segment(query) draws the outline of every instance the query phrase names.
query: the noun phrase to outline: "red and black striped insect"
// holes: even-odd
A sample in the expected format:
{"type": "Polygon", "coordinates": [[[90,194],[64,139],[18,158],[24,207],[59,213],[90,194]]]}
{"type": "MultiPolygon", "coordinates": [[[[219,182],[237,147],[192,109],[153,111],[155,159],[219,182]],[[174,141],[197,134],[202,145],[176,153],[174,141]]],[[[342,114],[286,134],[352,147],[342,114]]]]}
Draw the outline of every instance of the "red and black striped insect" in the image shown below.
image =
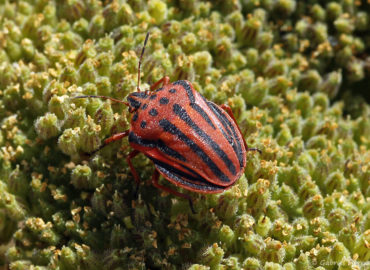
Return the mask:
{"type": "Polygon", "coordinates": [[[152,184],[156,187],[180,197],[188,199],[192,210],[194,212],[190,196],[171,189],[158,183],[160,175],[175,185],[194,192],[203,193],[219,193],[231,187],[241,176],[246,165],[246,151],[259,149],[248,148],[230,108],[226,105],[219,106],[205,98],[195,90],[189,81],[181,80],[171,83],[169,77],[165,76],[150,87],[150,91],[140,91],[140,69],[142,58],[149,35],[147,33],[138,66],[138,82],[137,91],[128,95],[127,102],[104,96],[80,96],[76,98],[99,98],[108,99],[128,105],[129,110],[132,114],[130,130],[108,137],[98,150],[110,143],[128,136],[130,146],[134,149],[126,158],[134,178],[139,185],[140,180],[131,160],[141,152],[154,162],[155,168],[152,178],[152,184]]]}

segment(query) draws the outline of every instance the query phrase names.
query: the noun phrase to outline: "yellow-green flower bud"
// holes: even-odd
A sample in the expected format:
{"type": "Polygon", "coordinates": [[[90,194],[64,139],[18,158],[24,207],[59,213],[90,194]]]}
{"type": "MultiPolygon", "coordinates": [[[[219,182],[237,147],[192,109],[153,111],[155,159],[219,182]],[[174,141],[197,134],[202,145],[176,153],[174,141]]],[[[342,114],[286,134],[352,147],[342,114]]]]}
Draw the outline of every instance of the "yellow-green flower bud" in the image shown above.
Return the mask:
{"type": "Polygon", "coordinates": [[[345,46],[336,53],[335,58],[337,64],[341,67],[346,67],[347,64],[351,61],[352,61],[353,56],[353,52],[351,46],[347,45],[348,46],[345,46]]]}
{"type": "Polygon", "coordinates": [[[350,252],[349,251],[344,245],[344,244],[340,242],[336,242],[334,245],[330,255],[331,259],[335,262],[339,263],[341,262],[343,258],[350,258],[351,256],[350,252]]]}
{"type": "Polygon", "coordinates": [[[96,56],[96,69],[99,75],[102,76],[109,76],[110,72],[110,69],[112,65],[114,57],[111,51],[107,51],[109,52],[103,52],[96,56]]]}
{"type": "Polygon", "coordinates": [[[92,118],[88,117],[85,124],[82,128],[81,130],[81,134],[79,139],[79,143],[81,147],[82,151],[86,152],[87,153],[93,152],[94,150],[98,149],[101,144],[100,137],[101,129],[100,125],[96,125],[93,120],[92,118]]]}
{"type": "Polygon", "coordinates": [[[55,245],[60,239],[60,235],[59,235],[53,230],[53,226],[51,222],[49,222],[45,223],[43,219],[39,218],[28,218],[25,222],[25,226],[28,231],[35,237],[40,241],[53,245],[55,245]]]}
{"type": "Polygon", "coordinates": [[[211,246],[208,247],[202,252],[200,260],[201,263],[209,266],[212,268],[218,267],[218,266],[223,258],[225,252],[224,251],[224,250],[215,243],[211,246]]]}
{"type": "Polygon", "coordinates": [[[268,188],[270,184],[269,180],[259,179],[258,181],[250,186],[249,191],[247,197],[248,208],[252,210],[253,213],[258,213],[264,210],[266,207],[270,198],[270,193],[268,188]]]}
{"type": "Polygon", "coordinates": [[[311,96],[306,92],[304,93],[300,93],[297,95],[296,104],[297,110],[298,108],[301,112],[303,117],[305,118],[310,114],[312,109],[313,103],[311,96]]]}
{"type": "MultiPolygon", "coordinates": [[[[11,238],[17,227],[16,225],[17,221],[11,220],[6,213],[6,211],[0,210],[0,241],[4,242],[2,243],[7,243],[11,238]]],[[[14,256],[16,254],[11,254],[11,256],[14,256]]]]}
{"type": "Polygon", "coordinates": [[[218,236],[219,236],[222,243],[226,245],[224,246],[228,249],[233,247],[236,239],[234,231],[227,225],[223,225],[219,231],[218,236]]]}
{"type": "Polygon", "coordinates": [[[89,24],[87,20],[84,18],[80,18],[80,19],[75,21],[73,24],[73,30],[78,34],[83,37],[87,37],[88,33],[88,28],[89,24]]]}
{"type": "Polygon", "coordinates": [[[101,107],[97,110],[94,116],[94,121],[101,126],[101,134],[105,136],[105,135],[109,135],[112,127],[114,123],[113,111],[109,102],[104,102],[101,107]]]}
{"type": "Polygon", "coordinates": [[[293,228],[290,224],[286,222],[284,218],[278,218],[280,219],[276,219],[273,224],[270,232],[272,236],[276,239],[280,240],[282,242],[286,241],[287,243],[292,238],[292,234],[293,228]]]}
{"type": "Polygon", "coordinates": [[[79,143],[80,129],[78,128],[73,129],[69,128],[64,130],[62,135],[59,137],[58,142],[58,146],[61,151],[65,154],[71,156],[77,155],[78,153],[79,147],[79,143]]]}
{"type": "Polygon", "coordinates": [[[105,188],[103,187],[101,188],[97,188],[92,197],[91,200],[92,211],[100,215],[106,215],[108,210],[107,208],[106,199],[103,193],[105,188]]]}
{"type": "Polygon", "coordinates": [[[333,21],[341,15],[343,11],[341,4],[334,1],[331,2],[326,5],[327,16],[330,21],[333,21]]]}
{"type": "Polygon", "coordinates": [[[83,127],[85,123],[87,118],[86,117],[85,109],[83,108],[77,108],[77,109],[69,111],[63,126],[63,128],[67,129],[68,128],[73,128],[71,129],[78,127],[82,128],[83,127]]]}
{"type": "Polygon", "coordinates": [[[182,48],[184,52],[188,53],[192,52],[196,48],[198,41],[196,35],[190,32],[182,37],[181,42],[182,48]]]}
{"type": "Polygon", "coordinates": [[[244,21],[242,13],[239,11],[235,11],[231,13],[226,17],[226,20],[232,27],[235,31],[237,35],[240,35],[240,32],[244,23],[244,21]]]}
{"type": "Polygon", "coordinates": [[[266,50],[270,48],[273,42],[274,37],[273,33],[269,32],[262,32],[258,34],[258,37],[256,43],[256,48],[261,52],[266,50]]]}
{"type": "Polygon", "coordinates": [[[208,270],[211,268],[208,266],[198,264],[194,264],[192,265],[187,269],[190,270],[208,270]]]}
{"type": "Polygon", "coordinates": [[[22,48],[18,43],[11,41],[13,40],[8,39],[6,45],[6,49],[5,47],[8,56],[9,56],[12,61],[18,61],[22,56],[22,48]]]}
{"type": "Polygon", "coordinates": [[[59,257],[60,263],[60,267],[63,269],[72,269],[76,266],[77,262],[77,257],[75,252],[69,247],[64,246],[61,250],[60,253],[60,259],[59,257]]]}
{"type": "Polygon", "coordinates": [[[330,194],[336,190],[337,191],[343,191],[346,187],[347,184],[346,183],[347,181],[341,172],[337,171],[333,172],[328,176],[328,177],[325,182],[325,191],[329,194],[330,194]]]}
{"type": "Polygon", "coordinates": [[[122,219],[126,217],[129,213],[129,210],[127,205],[124,200],[123,196],[119,192],[115,191],[113,198],[112,209],[115,217],[122,219]]]}
{"type": "Polygon", "coordinates": [[[73,170],[71,176],[71,182],[74,187],[78,189],[93,189],[97,188],[99,184],[97,180],[96,182],[97,177],[92,176],[92,171],[90,167],[86,165],[77,165],[73,170]]]}
{"type": "Polygon", "coordinates": [[[307,218],[313,218],[322,215],[324,206],[323,203],[323,199],[321,195],[316,195],[314,196],[309,198],[305,203],[303,207],[303,215],[307,218]]]}
{"type": "Polygon", "coordinates": [[[195,70],[199,75],[208,73],[210,66],[211,68],[212,62],[212,57],[210,53],[206,51],[200,51],[202,52],[198,52],[193,55],[194,59],[193,63],[194,65],[195,70]]]}
{"type": "Polygon", "coordinates": [[[60,40],[63,45],[65,50],[75,50],[79,49],[82,45],[83,44],[83,40],[80,35],[77,34],[71,31],[67,31],[61,35],[61,40],[60,40]]]}
{"type": "Polygon", "coordinates": [[[353,60],[347,64],[346,68],[348,72],[348,79],[353,82],[359,81],[365,78],[364,64],[363,61],[353,60]]]}
{"type": "Polygon", "coordinates": [[[286,263],[283,265],[283,269],[286,270],[295,270],[296,269],[294,263],[290,262],[291,263],[286,263]]]}
{"type": "Polygon", "coordinates": [[[262,24],[260,20],[252,16],[246,20],[244,26],[240,32],[239,36],[238,37],[239,42],[247,46],[253,46],[256,42],[258,40],[258,36],[261,31],[262,27],[262,24]]]}
{"type": "Polygon", "coordinates": [[[322,81],[322,79],[319,73],[315,70],[310,70],[301,76],[301,77],[298,84],[298,89],[302,91],[305,91],[316,92],[320,85],[322,81]]]}
{"type": "Polygon", "coordinates": [[[167,15],[168,11],[167,12],[167,7],[166,3],[160,0],[150,0],[148,4],[148,11],[152,18],[154,18],[156,24],[160,24],[167,19],[167,15]]]}
{"type": "Polygon", "coordinates": [[[252,257],[247,257],[242,264],[243,269],[248,270],[253,270],[262,269],[260,261],[256,258],[252,257]]]}
{"type": "Polygon", "coordinates": [[[255,229],[258,234],[263,237],[266,237],[268,234],[272,226],[272,224],[270,218],[266,216],[261,215],[257,222],[256,226],[255,224],[255,229]]]}
{"type": "Polygon", "coordinates": [[[54,137],[58,135],[60,131],[60,124],[57,117],[54,113],[47,113],[47,114],[43,116],[38,118],[34,125],[37,133],[41,138],[45,140],[54,137]]]}
{"type": "Polygon", "coordinates": [[[69,109],[68,98],[67,96],[59,96],[53,95],[55,96],[52,96],[48,104],[48,107],[49,111],[57,116],[59,120],[63,120],[65,117],[67,110],[69,109]]]}
{"type": "Polygon", "coordinates": [[[326,13],[325,9],[318,4],[314,4],[311,9],[311,14],[313,18],[317,21],[325,21],[326,17],[326,13]]]}
{"type": "Polygon", "coordinates": [[[79,66],[88,58],[94,58],[96,55],[97,54],[95,46],[92,40],[89,39],[85,41],[80,50],[77,54],[75,61],[75,65],[78,67],[79,66]]]}
{"type": "Polygon", "coordinates": [[[356,14],[355,20],[355,24],[356,30],[361,31],[367,31],[365,30],[369,29],[369,16],[367,12],[363,11],[358,11],[356,14]]]}
{"type": "Polygon", "coordinates": [[[357,240],[356,244],[354,248],[354,252],[358,254],[358,261],[365,262],[369,262],[370,260],[370,250],[368,244],[370,241],[370,229],[367,229],[367,230],[360,234],[357,240]]]}
{"type": "MultiPolygon", "coordinates": [[[[285,250],[281,242],[275,240],[271,240],[266,243],[266,247],[263,250],[261,254],[261,259],[266,262],[270,262],[279,263],[281,268],[280,264],[281,265],[284,259],[285,255],[285,250]]],[[[273,267],[267,269],[276,269],[276,265],[273,267]]],[[[266,266],[265,264],[265,268],[266,270],[266,266]]]]}
{"type": "Polygon", "coordinates": [[[112,86],[110,81],[108,77],[100,77],[96,80],[96,84],[98,95],[109,96],[111,95],[112,90],[112,86]]]}
{"type": "Polygon", "coordinates": [[[90,38],[98,38],[104,35],[105,19],[102,15],[98,14],[97,13],[90,21],[88,30],[90,38]]]}
{"type": "Polygon", "coordinates": [[[74,67],[70,66],[66,66],[60,75],[59,80],[62,82],[68,82],[71,84],[77,84],[80,80],[80,76],[79,74],[74,67]]]}
{"type": "MultiPolygon", "coordinates": [[[[18,260],[9,264],[10,269],[19,270],[31,269],[35,269],[35,265],[33,265],[31,261],[27,260],[18,260]]],[[[46,270],[41,268],[40,270],[46,270]]]]}
{"type": "Polygon", "coordinates": [[[134,23],[136,19],[135,13],[132,8],[128,3],[120,3],[120,5],[118,13],[118,20],[121,25],[130,25],[134,23]]]}
{"type": "Polygon", "coordinates": [[[355,25],[348,19],[344,17],[340,17],[334,21],[334,26],[339,33],[344,33],[348,34],[352,32],[354,29],[355,25]]]}
{"type": "Polygon", "coordinates": [[[287,16],[294,12],[296,8],[296,2],[292,0],[276,0],[278,1],[274,1],[273,11],[281,18],[281,16],[287,16]]]}
{"type": "Polygon", "coordinates": [[[299,257],[295,260],[296,268],[296,270],[303,270],[312,269],[311,263],[309,257],[309,255],[305,253],[301,253],[299,257]]]}
{"type": "Polygon", "coordinates": [[[330,228],[332,232],[339,232],[340,230],[348,225],[349,216],[347,214],[344,210],[340,208],[335,208],[337,209],[334,209],[329,213],[327,217],[330,223],[330,228]]]}
{"type": "MultiPolygon", "coordinates": [[[[33,61],[37,67],[39,71],[46,71],[50,64],[49,60],[44,54],[37,51],[36,51],[34,56],[33,61]]],[[[1,56],[0,58],[1,60],[1,56]]]]}
{"type": "Polygon", "coordinates": [[[264,80],[261,78],[262,79],[258,79],[253,83],[252,84],[250,88],[245,85],[246,86],[240,88],[240,92],[244,98],[246,102],[246,104],[254,105],[256,106],[261,104],[266,96],[268,91],[268,82],[264,80]]]}
{"type": "Polygon", "coordinates": [[[292,140],[292,135],[289,128],[285,125],[284,126],[279,132],[277,135],[276,139],[279,145],[284,146],[289,142],[292,140]]]}
{"type": "Polygon", "coordinates": [[[95,68],[95,64],[94,60],[88,59],[86,59],[86,60],[80,67],[78,71],[80,79],[80,84],[89,83],[94,83],[96,79],[97,76],[95,68]]]}
{"type": "Polygon", "coordinates": [[[240,237],[243,238],[239,240],[240,244],[247,254],[251,254],[255,256],[260,257],[261,253],[264,249],[266,245],[262,237],[257,234],[255,234],[251,231],[240,237]]]}
{"type": "Polygon", "coordinates": [[[26,38],[21,41],[22,54],[25,59],[29,61],[31,61],[33,58],[35,54],[35,48],[31,39],[26,38]]]}
{"type": "Polygon", "coordinates": [[[306,218],[301,217],[294,220],[292,225],[293,227],[293,235],[298,236],[307,235],[308,233],[309,226],[308,222],[306,218]]]}
{"type": "Polygon", "coordinates": [[[17,165],[15,169],[9,174],[9,177],[7,181],[7,185],[10,192],[19,196],[23,196],[26,195],[29,190],[28,179],[24,172],[20,170],[19,165],[17,165]]]}

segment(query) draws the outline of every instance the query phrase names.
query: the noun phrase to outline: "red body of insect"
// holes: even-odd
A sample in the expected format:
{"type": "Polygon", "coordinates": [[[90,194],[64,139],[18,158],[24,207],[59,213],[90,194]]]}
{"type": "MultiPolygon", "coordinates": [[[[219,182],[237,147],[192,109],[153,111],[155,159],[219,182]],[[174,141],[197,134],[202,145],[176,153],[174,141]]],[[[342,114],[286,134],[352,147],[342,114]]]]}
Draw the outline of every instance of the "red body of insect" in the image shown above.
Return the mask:
{"type": "Polygon", "coordinates": [[[193,88],[190,82],[184,80],[168,83],[168,77],[164,77],[163,82],[163,87],[151,92],[139,92],[131,93],[127,99],[132,111],[134,111],[128,136],[129,142],[134,149],[143,153],[154,162],[157,170],[162,176],[174,184],[195,192],[208,193],[216,193],[221,192],[232,185],[243,173],[246,162],[246,147],[242,136],[233,118],[219,106],[207,100],[193,88]]]}
{"type": "Polygon", "coordinates": [[[232,186],[243,173],[246,163],[246,151],[259,149],[248,148],[230,108],[225,105],[219,106],[207,100],[195,90],[189,81],[182,80],[170,83],[167,75],[151,86],[149,91],[141,92],[139,86],[141,61],[149,34],[147,34],[140,58],[138,72],[138,91],[130,94],[127,98],[127,102],[104,96],[80,96],[75,98],[99,98],[108,99],[128,105],[129,111],[133,113],[131,120],[131,126],[129,130],[112,136],[105,140],[101,148],[112,142],[128,136],[129,142],[134,150],[126,158],[136,182],[139,183],[140,179],[131,161],[140,152],[144,154],[154,162],[156,169],[153,174],[152,181],[154,186],[178,196],[188,199],[193,212],[191,198],[187,195],[173,190],[158,183],[159,175],[176,185],[191,191],[201,193],[219,193],[232,186]]]}

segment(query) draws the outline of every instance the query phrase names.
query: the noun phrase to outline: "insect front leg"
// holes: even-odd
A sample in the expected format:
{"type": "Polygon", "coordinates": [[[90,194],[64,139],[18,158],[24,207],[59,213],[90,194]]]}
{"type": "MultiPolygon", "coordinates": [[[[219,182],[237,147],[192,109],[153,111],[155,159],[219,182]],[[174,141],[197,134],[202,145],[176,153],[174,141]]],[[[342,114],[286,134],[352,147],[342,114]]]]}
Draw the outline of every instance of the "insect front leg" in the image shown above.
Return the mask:
{"type": "Polygon", "coordinates": [[[137,150],[132,150],[134,151],[130,152],[126,158],[126,160],[130,168],[132,174],[136,183],[136,187],[134,195],[135,199],[136,197],[137,199],[138,193],[139,188],[140,180],[139,176],[136,170],[133,165],[131,160],[141,152],[137,150]]]}
{"type": "Polygon", "coordinates": [[[160,174],[159,173],[157,170],[155,170],[152,176],[152,183],[155,187],[164,191],[172,194],[176,196],[181,197],[188,200],[189,204],[190,207],[193,214],[197,214],[196,213],[193,206],[192,198],[188,195],[178,192],[167,187],[160,185],[158,181],[159,179],[160,174]]]}
{"type": "MultiPolygon", "coordinates": [[[[243,134],[240,129],[238,124],[232,111],[230,107],[231,106],[225,105],[227,104],[223,104],[219,106],[226,111],[233,120],[238,129],[241,135],[242,134],[243,134]]],[[[261,155],[262,153],[262,151],[256,148],[248,148],[247,144],[243,136],[242,137],[243,141],[246,151],[258,151],[261,155]]]]}
{"type": "Polygon", "coordinates": [[[121,139],[129,135],[129,130],[126,131],[123,131],[125,132],[115,134],[108,138],[104,140],[103,144],[93,151],[89,153],[86,153],[90,156],[94,155],[95,153],[99,151],[106,146],[113,142],[121,139]]]}
{"type": "Polygon", "coordinates": [[[150,90],[152,91],[156,90],[161,83],[162,83],[162,87],[170,83],[170,78],[167,76],[165,76],[159,80],[152,85],[151,84],[150,90]]]}

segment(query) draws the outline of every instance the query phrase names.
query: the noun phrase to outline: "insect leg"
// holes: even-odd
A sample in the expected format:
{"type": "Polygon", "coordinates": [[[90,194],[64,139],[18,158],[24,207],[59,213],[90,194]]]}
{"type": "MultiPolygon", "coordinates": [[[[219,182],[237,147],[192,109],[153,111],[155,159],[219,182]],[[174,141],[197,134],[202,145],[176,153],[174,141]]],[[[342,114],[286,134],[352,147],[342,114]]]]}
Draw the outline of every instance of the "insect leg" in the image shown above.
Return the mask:
{"type": "Polygon", "coordinates": [[[151,84],[150,90],[152,91],[156,90],[161,83],[162,83],[162,86],[164,86],[168,84],[169,84],[170,80],[171,79],[167,76],[165,76],[159,80],[152,85],[151,84]]]}
{"type": "Polygon", "coordinates": [[[155,170],[152,176],[152,184],[156,187],[166,192],[173,194],[173,195],[187,199],[189,201],[189,205],[193,214],[197,214],[196,213],[194,209],[192,200],[190,196],[176,191],[164,186],[160,185],[158,182],[160,174],[159,173],[157,170],[155,170]]]}
{"type": "Polygon", "coordinates": [[[136,187],[134,195],[135,199],[136,197],[137,199],[138,193],[139,188],[140,180],[139,176],[131,161],[131,159],[132,159],[140,153],[140,151],[136,150],[132,150],[134,151],[130,152],[126,158],[126,160],[130,168],[132,174],[136,183],[136,187]]]}
{"type": "MultiPolygon", "coordinates": [[[[240,133],[241,135],[242,133],[237,122],[231,109],[228,105],[225,104],[221,104],[220,107],[226,111],[233,120],[238,129],[240,133]]],[[[248,148],[247,144],[243,136],[242,135],[243,142],[246,149],[246,151],[258,151],[261,155],[262,153],[262,151],[256,148],[248,148]]]]}
{"type": "Polygon", "coordinates": [[[87,154],[90,156],[94,155],[95,153],[99,151],[106,146],[112,142],[119,140],[129,135],[129,130],[126,131],[123,131],[125,132],[115,134],[108,138],[104,140],[103,144],[99,147],[93,151],[87,154]]]}

